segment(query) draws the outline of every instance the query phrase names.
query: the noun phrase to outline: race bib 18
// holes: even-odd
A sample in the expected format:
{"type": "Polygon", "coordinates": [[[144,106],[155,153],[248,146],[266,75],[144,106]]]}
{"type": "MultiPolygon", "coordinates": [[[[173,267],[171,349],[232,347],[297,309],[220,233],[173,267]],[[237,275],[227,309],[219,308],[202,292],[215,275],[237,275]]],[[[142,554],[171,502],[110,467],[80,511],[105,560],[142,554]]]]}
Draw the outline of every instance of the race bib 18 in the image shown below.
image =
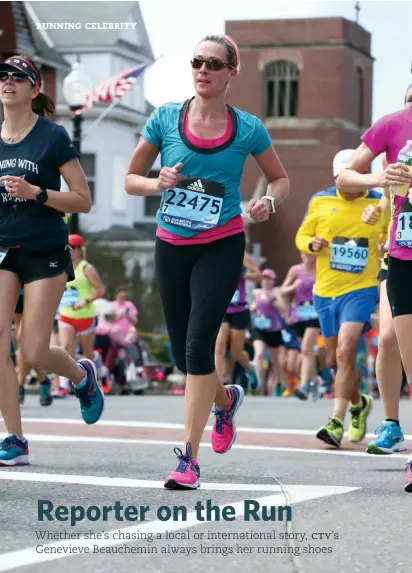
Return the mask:
{"type": "Polygon", "coordinates": [[[398,218],[396,232],[396,244],[401,247],[408,248],[412,248],[412,204],[411,206],[408,199],[403,204],[401,211],[398,218]]]}
{"type": "Polygon", "coordinates": [[[367,238],[356,238],[336,237],[332,240],[330,255],[330,268],[337,271],[357,274],[361,274],[364,270],[368,261],[369,243],[367,238]]]}
{"type": "Polygon", "coordinates": [[[174,225],[187,228],[194,231],[199,231],[211,229],[218,224],[223,204],[224,192],[225,188],[223,184],[204,179],[198,179],[191,177],[185,177],[179,181],[177,188],[165,190],[160,212],[160,217],[162,221],[174,225]]]}

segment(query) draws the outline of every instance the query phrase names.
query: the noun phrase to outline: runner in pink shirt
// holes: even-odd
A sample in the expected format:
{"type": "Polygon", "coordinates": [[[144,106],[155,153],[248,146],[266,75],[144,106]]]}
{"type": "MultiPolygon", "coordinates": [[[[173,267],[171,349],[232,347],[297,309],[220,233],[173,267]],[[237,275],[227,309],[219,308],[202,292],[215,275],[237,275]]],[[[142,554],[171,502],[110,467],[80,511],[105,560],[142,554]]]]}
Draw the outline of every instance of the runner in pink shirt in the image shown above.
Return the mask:
{"type": "Polygon", "coordinates": [[[116,291],[113,305],[117,313],[116,325],[124,336],[128,335],[136,326],[138,321],[138,311],[136,307],[132,302],[128,300],[127,287],[121,286],[116,291]]]}
{"type": "MultiPolygon", "coordinates": [[[[356,192],[363,184],[366,189],[377,187],[384,188],[389,186],[393,203],[393,220],[389,236],[387,288],[388,297],[394,320],[394,325],[403,364],[409,381],[412,381],[412,356],[410,338],[412,327],[412,298],[410,292],[410,286],[412,282],[412,190],[411,186],[412,170],[399,160],[400,152],[412,141],[412,108],[409,107],[385,116],[376,121],[362,136],[362,142],[338,178],[337,185],[342,192],[356,192]],[[366,173],[374,159],[385,152],[388,165],[382,172],[370,174],[366,173]]],[[[406,492],[412,492],[412,456],[406,464],[406,492]]]]}

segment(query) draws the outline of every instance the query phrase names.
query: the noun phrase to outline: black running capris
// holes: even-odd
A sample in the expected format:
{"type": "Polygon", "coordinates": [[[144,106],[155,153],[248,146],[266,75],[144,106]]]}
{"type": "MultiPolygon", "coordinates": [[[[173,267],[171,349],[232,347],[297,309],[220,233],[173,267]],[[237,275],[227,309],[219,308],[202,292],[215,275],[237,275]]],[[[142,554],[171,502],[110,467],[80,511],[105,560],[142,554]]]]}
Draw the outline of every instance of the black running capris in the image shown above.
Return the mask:
{"type": "Polygon", "coordinates": [[[392,316],[394,317],[402,315],[412,315],[412,299],[411,295],[412,273],[412,261],[408,261],[402,260],[388,256],[387,287],[387,293],[392,312],[392,316]]]}
{"type": "Polygon", "coordinates": [[[216,339],[224,316],[241,277],[245,247],[245,237],[244,232],[205,244],[187,245],[174,245],[156,238],[155,257],[156,277],[164,315],[174,358],[178,369],[185,374],[204,375],[212,373],[215,369],[214,355],[216,339]]]}

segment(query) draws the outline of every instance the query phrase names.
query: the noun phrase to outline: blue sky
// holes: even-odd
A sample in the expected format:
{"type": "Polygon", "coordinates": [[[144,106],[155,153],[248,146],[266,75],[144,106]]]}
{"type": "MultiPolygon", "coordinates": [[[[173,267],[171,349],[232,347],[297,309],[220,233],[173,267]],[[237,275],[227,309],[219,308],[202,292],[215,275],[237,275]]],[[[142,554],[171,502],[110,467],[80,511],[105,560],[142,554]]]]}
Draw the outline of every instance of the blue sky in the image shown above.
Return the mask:
{"type": "MultiPolygon", "coordinates": [[[[192,94],[191,73],[189,62],[196,42],[206,34],[224,32],[226,20],[262,19],[341,16],[353,20],[355,16],[354,1],[327,1],[317,2],[293,0],[255,0],[243,3],[239,0],[208,0],[202,3],[195,0],[180,0],[162,2],[155,0],[140,0],[141,7],[154,52],[156,57],[163,56],[146,74],[146,98],[156,106],[171,100],[176,101],[185,99],[192,94]]],[[[361,9],[359,23],[372,34],[372,54],[375,59],[373,87],[373,120],[402,107],[407,85],[412,82],[411,68],[412,54],[412,1],[360,1],[361,9]]]]}

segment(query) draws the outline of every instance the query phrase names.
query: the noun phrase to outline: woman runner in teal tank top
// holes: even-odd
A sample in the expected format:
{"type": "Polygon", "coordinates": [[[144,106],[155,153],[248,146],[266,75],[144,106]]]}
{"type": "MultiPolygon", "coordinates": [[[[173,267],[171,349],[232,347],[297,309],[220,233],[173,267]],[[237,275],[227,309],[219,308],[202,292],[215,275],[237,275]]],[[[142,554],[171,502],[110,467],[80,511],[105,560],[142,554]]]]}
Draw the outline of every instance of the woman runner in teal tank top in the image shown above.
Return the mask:
{"type": "Polygon", "coordinates": [[[223,454],[231,448],[236,438],[234,417],[244,399],[243,387],[236,385],[224,386],[219,379],[214,362],[216,337],[226,311],[240,278],[245,248],[245,237],[242,219],[240,183],[245,162],[250,154],[259,166],[267,183],[266,197],[250,200],[247,210],[253,221],[264,222],[289,193],[289,179],[273,147],[271,137],[258,117],[226,104],[226,91],[240,69],[239,51],[235,42],[227,36],[208,36],[197,45],[191,62],[195,96],[185,102],[165,104],[154,111],[142,131],[142,137],[133,155],[126,178],[126,191],[131,195],[143,196],[162,194],[157,217],[158,226],[155,253],[156,277],[172,349],[178,367],[186,376],[184,452],[177,448],[178,466],[165,478],[165,487],[173,489],[196,489],[200,486],[199,446],[211,409],[215,403],[216,418],[212,434],[212,447],[216,453],[223,454]],[[160,152],[162,168],[157,179],[149,179],[147,175],[160,152]]]}

